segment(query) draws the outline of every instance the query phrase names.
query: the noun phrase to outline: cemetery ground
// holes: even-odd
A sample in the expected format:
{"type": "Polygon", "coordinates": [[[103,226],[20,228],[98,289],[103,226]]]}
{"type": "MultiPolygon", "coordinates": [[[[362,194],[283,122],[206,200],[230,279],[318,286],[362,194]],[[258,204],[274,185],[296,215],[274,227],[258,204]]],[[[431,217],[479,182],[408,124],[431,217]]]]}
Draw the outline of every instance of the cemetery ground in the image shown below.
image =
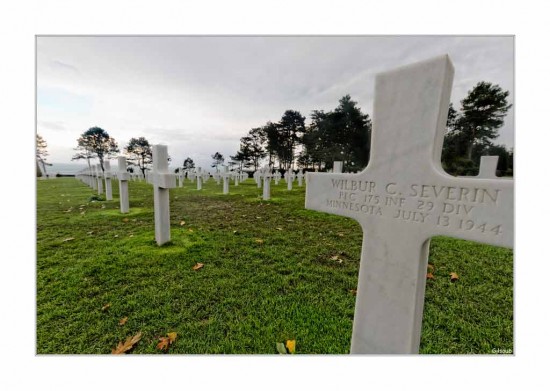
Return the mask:
{"type": "MultiPolygon", "coordinates": [[[[141,332],[141,338],[130,353],[167,353],[158,349],[159,338],[175,331],[177,338],[167,351],[171,354],[237,353],[242,354],[277,354],[276,343],[295,339],[297,354],[349,354],[362,238],[360,225],[350,219],[304,209],[305,188],[295,185],[293,191],[287,191],[285,181],[271,185],[271,201],[262,201],[262,191],[250,178],[236,187],[231,184],[229,195],[222,195],[222,186],[211,179],[197,192],[195,183],[186,180],[183,188],[170,189],[171,242],[161,247],[154,242],[153,188],[144,182],[129,181],[130,213],[120,214],[117,181],[113,180],[113,201],[107,201],[74,177],[37,181],[37,354],[108,354],[121,342],[141,332]]],[[[431,243],[427,284],[420,353],[437,354],[513,352],[513,250],[436,236],[431,243]],[[451,281],[450,273],[458,274],[458,280],[451,281]]]]}

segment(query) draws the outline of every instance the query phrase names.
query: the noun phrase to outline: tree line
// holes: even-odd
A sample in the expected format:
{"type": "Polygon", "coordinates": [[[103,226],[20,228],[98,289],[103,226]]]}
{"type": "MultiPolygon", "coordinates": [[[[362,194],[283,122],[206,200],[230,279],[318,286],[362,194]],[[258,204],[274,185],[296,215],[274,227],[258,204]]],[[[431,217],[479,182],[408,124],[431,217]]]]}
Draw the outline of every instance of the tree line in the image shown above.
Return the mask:
{"type": "MultiPolygon", "coordinates": [[[[312,110],[310,123],[306,125],[306,117],[296,110],[286,110],[278,122],[270,121],[261,126],[250,129],[246,135],[240,138],[240,146],[237,152],[229,157],[228,165],[244,169],[256,170],[266,163],[270,168],[287,170],[297,168],[322,171],[332,168],[334,161],[344,161],[344,171],[359,171],[367,166],[370,156],[370,142],[372,131],[372,122],[370,116],[362,111],[348,94],[340,99],[336,108],[330,111],[312,110]]],[[[449,108],[442,154],[442,165],[447,172],[453,175],[474,175],[478,173],[480,157],[484,155],[499,155],[498,168],[500,175],[513,175],[513,150],[493,143],[498,136],[498,131],[504,123],[504,118],[512,105],[508,103],[509,92],[497,85],[482,81],[476,84],[462,101],[458,110],[451,104],[449,108]]],[[[93,127],[81,134],[77,140],[76,153],[71,160],[85,159],[90,167],[90,160],[97,158],[103,171],[104,160],[115,157],[120,152],[117,142],[103,128],[93,127]]],[[[152,146],[145,137],[132,138],[124,148],[129,164],[140,170],[144,175],[147,168],[152,162],[152,146]]],[[[37,133],[37,162],[45,169],[46,143],[37,133]]],[[[226,161],[220,152],[212,154],[212,168],[222,164],[226,161]]],[[[181,169],[191,169],[196,166],[191,158],[187,156],[181,169]]]]}
{"type": "MultiPolygon", "coordinates": [[[[370,143],[372,131],[372,122],[370,116],[362,111],[348,94],[340,99],[336,108],[330,111],[312,110],[310,125],[305,126],[305,117],[297,111],[287,109],[279,122],[268,122],[263,126],[252,128],[247,135],[240,139],[240,147],[236,154],[230,157],[233,162],[241,167],[257,169],[263,161],[270,167],[283,169],[300,168],[321,171],[331,169],[335,161],[343,161],[345,171],[359,171],[367,166],[370,156],[370,143]]],[[[442,154],[442,166],[450,175],[476,175],[479,169],[480,157],[484,155],[499,155],[498,169],[501,175],[513,175],[513,150],[493,143],[498,136],[498,131],[504,123],[504,118],[511,107],[507,100],[509,93],[497,85],[486,82],[479,82],[468,93],[457,110],[450,104],[442,154]]]]}

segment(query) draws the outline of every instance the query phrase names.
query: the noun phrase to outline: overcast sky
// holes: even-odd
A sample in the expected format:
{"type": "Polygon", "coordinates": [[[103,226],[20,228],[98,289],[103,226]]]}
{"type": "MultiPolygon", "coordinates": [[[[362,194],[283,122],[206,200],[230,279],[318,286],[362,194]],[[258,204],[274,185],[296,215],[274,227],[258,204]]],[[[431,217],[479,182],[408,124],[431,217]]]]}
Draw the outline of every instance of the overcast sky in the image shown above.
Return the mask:
{"type": "MultiPolygon", "coordinates": [[[[443,54],[449,54],[456,70],[451,100],[456,107],[477,82],[484,81],[498,84],[510,93],[509,102],[514,104],[514,42],[512,37],[429,37],[407,36],[381,37],[248,37],[37,37],[37,131],[48,143],[49,161],[55,163],[69,163],[79,135],[90,127],[99,126],[116,139],[122,149],[131,137],[145,137],[152,143],[166,144],[174,166],[180,165],[187,156],[202,166],[209,167],[212,161],[210,156],[219,150],[226,158],[238,151],[240,138],[252,128],[264,125],[268,121],[278,121],[286,109],[299,110],[308,120],[313,109],[333,110],[342,96],[349,93],[364,112],[372,116],[375,73],[443,54]]],[[[506,117],[497,142],[514,147],[513,108],[506,117]]]]}

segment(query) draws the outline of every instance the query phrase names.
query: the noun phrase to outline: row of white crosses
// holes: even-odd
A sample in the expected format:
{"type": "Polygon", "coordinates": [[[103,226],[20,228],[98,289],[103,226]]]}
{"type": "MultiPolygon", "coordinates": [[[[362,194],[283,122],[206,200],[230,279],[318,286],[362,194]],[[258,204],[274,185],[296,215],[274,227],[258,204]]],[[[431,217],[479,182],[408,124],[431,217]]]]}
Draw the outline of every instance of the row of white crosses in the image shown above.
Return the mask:
{"type": "Polygon", "coordinates": [[[448,55],[376,75],[371,154],[367,168],[356,174],[332,173],[307,173],[306,208],[353,218],[359,222],[363,230],[363,242],[359,274],[351,347],[351,353],[418,353],[420,341],[430,237],[442,235],[513,248],[513,223],[514,189],[513,180],[498,179],[494,178],[495,158],[483,159],[479,177],[453,177],[445,173],[441,166],[441,155],[454,71],[448,55]]]}
{"type": "Polygon", "coordinates": [[[74,176],[79,179],[95,190],[100,195],[104,193],[103,181],[105,181],[105,194],[107,200],[112,200],[112,188],[111,179],[112,177],[110,163],[109,161],[104,161],[104,167],[105,171],[103,172],[100,164],[91,165],[89,169],[82,170],[74,176]]]}
{"type": "MultiPolygon", "coordinates": [[[[170,240],[169,188],[176,187],[176,179],[175,175],[168,172],[168,160],[167,147],[163,145],[153,145],[153,171],[147,173],[147,179],[153,184],[154,192],[155,237],[158,245],[162,245],[170,240]]],[[[99,164],[91,166],[91,169],[85,169],[76,174],[76,178],[79,179],[98,192],[98,194],[103,194],[103,178],[105,181],[106,200],[112,200],[112,188],[111,179],[112,175],[109,161],[104,161],[105,170],[104,175],[99,164]]],[[[120,209],[121,213],[129,213],[129,204],[128,183],[134,176],[127,172],[127,166],[126,157],[120,156],[118,159],[118,171],[116,176],[119,181],[119,187],[120,209]]],[[[199,182],[203,178],[199,176],[199,182]]]]}

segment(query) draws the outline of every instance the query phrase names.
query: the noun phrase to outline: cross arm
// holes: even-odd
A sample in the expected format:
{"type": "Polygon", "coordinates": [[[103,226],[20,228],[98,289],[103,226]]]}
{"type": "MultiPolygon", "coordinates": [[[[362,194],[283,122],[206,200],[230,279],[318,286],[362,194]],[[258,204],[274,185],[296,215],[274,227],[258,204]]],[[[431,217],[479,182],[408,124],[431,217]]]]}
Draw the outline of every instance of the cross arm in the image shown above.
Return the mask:
{"type": "Polygon", "coordinates": [[[431,187],[419,188],[419,196],[424,194],[420,191],[425,190],[424,195],[430,194],[436,197],[433,203],[433,208],[428,212],[434,235],[444,235],[504,247],[513,248],[514,240],[514,179],[486,179],[474,177],[454,177],[442,174],[437,186],[427,185],[431,187]]]}
{"type": "Polygon", "coordinates": [[[149,177],[149,183],[150,183],[161,188],[175,188],[176,186],[176,178],[175,174],[167,173],[152,173],[149,177]]]}
{"type": "Polygon", "coordinates": [[[364,219],[360,216],[381,215],[380,201],[375,183],[357,174],[327,173],[320,173],[306,172],[306,196],[305,205],[306,209],[310,209],[352,218],[360,222],[364,219]]]}

